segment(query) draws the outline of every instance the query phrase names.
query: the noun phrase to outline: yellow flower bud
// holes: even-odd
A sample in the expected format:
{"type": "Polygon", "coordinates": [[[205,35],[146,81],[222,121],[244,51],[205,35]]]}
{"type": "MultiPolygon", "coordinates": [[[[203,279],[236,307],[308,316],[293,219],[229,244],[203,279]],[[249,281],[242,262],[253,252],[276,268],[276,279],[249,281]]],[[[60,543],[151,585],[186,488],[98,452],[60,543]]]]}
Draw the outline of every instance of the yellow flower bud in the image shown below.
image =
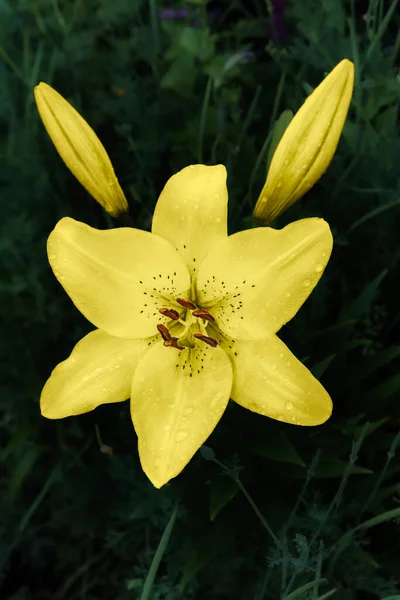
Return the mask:
{"type": "Polygon", "coordinates": [[[113,216],[117,216],[128,211],[128,204],[114,171],[112,164],[104,147],[93,130],[74,108],[55,90],[42,81],[34,90],[36,103],[43,123],[59,154],[66,165],[77,179],[107,212],[113,216]]]}
{"type": "Polygon", "coordinates": [[[327,169],[334,155],[346,118],[352,94],[354,82],[354,64],[345,58],[330,73],[305,101],[285,131],[273,156],[267,178],[256,205],[253,214],[256,219],[270,222],[280,215],[313,186],[327,169]]]}

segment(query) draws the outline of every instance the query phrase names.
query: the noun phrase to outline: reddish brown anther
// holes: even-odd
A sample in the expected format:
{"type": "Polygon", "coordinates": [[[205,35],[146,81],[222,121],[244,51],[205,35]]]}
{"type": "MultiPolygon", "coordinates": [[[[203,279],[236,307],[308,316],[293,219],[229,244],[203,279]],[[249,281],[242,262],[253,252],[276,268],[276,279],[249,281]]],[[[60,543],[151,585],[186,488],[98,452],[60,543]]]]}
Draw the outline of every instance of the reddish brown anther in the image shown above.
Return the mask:
{"type": "Polygon", "coordinates": [[[179,313],[174,309],[164,308],[160,308],[159,311],[162,314],[168,318],[169,318],[173,320],[178,320],[179,318],[179,313]]]}
{"type": "Polygon", "coordinates": [[[184,350],[185,348],[178,345],[178,339],[177,337],[173,337],[169,340],[165,340],[164,342],[164,346],[168,347],[172,347],[177,349],[180,350],[184,350]]]}
{"type": "Polygon", "coordinates": [[[216,347],[218,345],[217,341],[213,338],[199,333],[195,333],[194,336],[195,338],[199,339],[212,347],[216,347]]]}
{"type": "Polygon", "coordinates": [[[201,309],[197,309],[192,312],[193,316],[197,317],[209,322],[214,322],[215,320],[213,316],[208,311],[201,309]]]}
{"type": "Polygon", "coordinates": [[[171,336],[169,331],[166,326],[163,325],[158,323],[157,328],[162,337],[165,342],[167,341],[171,341],[173,339],[171,336]]]}
{"type": "Polygon", "coordinates": [[[196,305],[191,302],[185,299],[179,298],[176,299],[176,300],[181,306],[190,310],[192,310],[196,309],[196,305]]]}

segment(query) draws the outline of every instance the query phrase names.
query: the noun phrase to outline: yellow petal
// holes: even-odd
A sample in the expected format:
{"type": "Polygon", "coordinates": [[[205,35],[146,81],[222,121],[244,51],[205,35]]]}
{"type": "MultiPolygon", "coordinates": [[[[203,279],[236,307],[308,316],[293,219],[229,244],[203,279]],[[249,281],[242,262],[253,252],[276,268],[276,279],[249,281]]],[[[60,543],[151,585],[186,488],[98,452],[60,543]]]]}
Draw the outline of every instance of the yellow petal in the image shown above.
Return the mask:
{"type": "Polygon", "coordinates": [[[55,275],[81,313],[91,322],[111,335],[126,338],[142,338],[154,335],[157,331],[157,324],[169,321],[159,313],[159,308],[169,307],[171,298],[187,296],[190,285],[190,277],[183,259],[169,242],[150,233],[132,228],[123,228],[101,231],[69,218],[62,218],[48,238],[48,258],[55,275]]]}
{"type": "Polygon", "coordinates": [[[115,216],[128,211],[128,205],[109,158],[105,149],[93,130],[74,108],[55,90],[45,83],[41,82],[34,90],[36,103],[42,120],[49,135],[62,159],[73,174],[86,189],[103,207],[106,211],[115,216]]]}
{"type": "Polygon", "coordinates": [[[148,340],[127,340],[110,336],[101,330],[95,330],[87,335],[76,344],[70,356],[56,367],[47,381],[42,391],[40,402],[42,415],[50,419],[57,419],[89,412],[101,404],[124,401],[128,399],[135,369],[144,352],[149,349],[148,340]]]}
{"type": "Polygon", "coordinates": [[[272,159],[266,182],[254,210],[254,218],[270,222],[282,213],[313,186],[327,169],[333,157],[345,122],[352,94],[354,82],[354,65],[346,59],[340,62],[306,100],[285,131],[272,159]]]}
{"type": "Polygon", "coordinates": [[[211,348],[205,345],[194,349],[180,352],[173,348],[166,348],[160,343],[156,343],[146,354],[136,369],[131,392],[131,411],[133,423],[138,436],[139,452],[142,468],[155,487],[159,488],[178,475],[213,431],[221,417],[228,403],[232,384],[232,369],[230,360],[222,348],[211,348]]]}
{"type": "Polygon", "coordinates": [[[292,424],[308,426],[318,425],[325,422],[330,416],[332,411],[332,401],[324,388],[314,377],[311,373],[290,351],[287,347],[277,336],[273,335],[269,339],[253,341],[237,341],[232,344],[231,357],[233,362],[234,378],[231,396],[234,401],[246,408],[265,416],[292,424]]]}
{"type": "Polygon", "coordinates": [[[237,339],[262,339],[277,331],[294,316],[316,285],[320,278],[328,261],[332,250],[332,236],[328,225],[323,219],[311,218],[300,220],[290,224],[281,230],[263,227],[237,233],[227,238],[212,250],[199,269],[196,294],[199,307],[206,309],[214,316],[216,323],[227,336],[237,339]]]}
{"type": "Polygon", "coordinates": [[[190,269],[191,273],[196,272],[200,263],[212,247],[227,236],[227,207],[228,195],[226,185],[226,168],[222,165],[212,166],[192,165],[185,168],[170,178],[161,193],[155,209],[152,225],[152,232],[163,237],[172,243],[184,257],[190,269]]]}

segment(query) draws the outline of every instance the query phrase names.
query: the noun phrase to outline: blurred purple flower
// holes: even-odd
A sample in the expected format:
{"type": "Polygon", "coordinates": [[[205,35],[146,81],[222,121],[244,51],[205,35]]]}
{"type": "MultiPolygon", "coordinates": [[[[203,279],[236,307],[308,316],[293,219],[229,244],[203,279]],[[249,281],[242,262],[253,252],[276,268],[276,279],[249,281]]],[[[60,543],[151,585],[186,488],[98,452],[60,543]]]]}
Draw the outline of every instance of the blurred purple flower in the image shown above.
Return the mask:
{"type": "Polygon", "coordinates": [[[162,10],[157,13],[157,17],[162,20],[172,20],[183,19],[187,17],[188,15],[188,10],[184,8],[180,8],[182,9],[166,9],[162,10]]]}
{"type": "Polygon", "coordinates": [[[240,57],[242,62],[247,62],[252,58],[254,57],[254,52],[253,52],[249,50],[246,50],[241,53],[241,57],[240,57]]]}
{"type": "Polygon", "coordinates": [[[287,36],[287,31],[285,23],[284,15],[286,0],[272,0],[273,12],[272,24],[271,31],[272,36],[277,43],[282,42],[287,36]]]}

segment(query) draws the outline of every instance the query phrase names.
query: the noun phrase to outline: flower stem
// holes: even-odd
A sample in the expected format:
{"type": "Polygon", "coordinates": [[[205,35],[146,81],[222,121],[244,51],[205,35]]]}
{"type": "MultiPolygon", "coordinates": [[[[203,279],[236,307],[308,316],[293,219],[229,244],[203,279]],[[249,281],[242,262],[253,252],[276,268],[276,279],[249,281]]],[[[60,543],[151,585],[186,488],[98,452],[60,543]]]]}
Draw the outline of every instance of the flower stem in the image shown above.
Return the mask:
{"type": "Polygon", "coordinates": [[[282,550],[282,545],[277,537],[258,508],[242,483],[239,478],[237,474],[235,475],[231,475],[238,486],[246,498],[253,510],[260,520],[262,524],[266,530],[272,538],[277,546],[282,550]]]}

